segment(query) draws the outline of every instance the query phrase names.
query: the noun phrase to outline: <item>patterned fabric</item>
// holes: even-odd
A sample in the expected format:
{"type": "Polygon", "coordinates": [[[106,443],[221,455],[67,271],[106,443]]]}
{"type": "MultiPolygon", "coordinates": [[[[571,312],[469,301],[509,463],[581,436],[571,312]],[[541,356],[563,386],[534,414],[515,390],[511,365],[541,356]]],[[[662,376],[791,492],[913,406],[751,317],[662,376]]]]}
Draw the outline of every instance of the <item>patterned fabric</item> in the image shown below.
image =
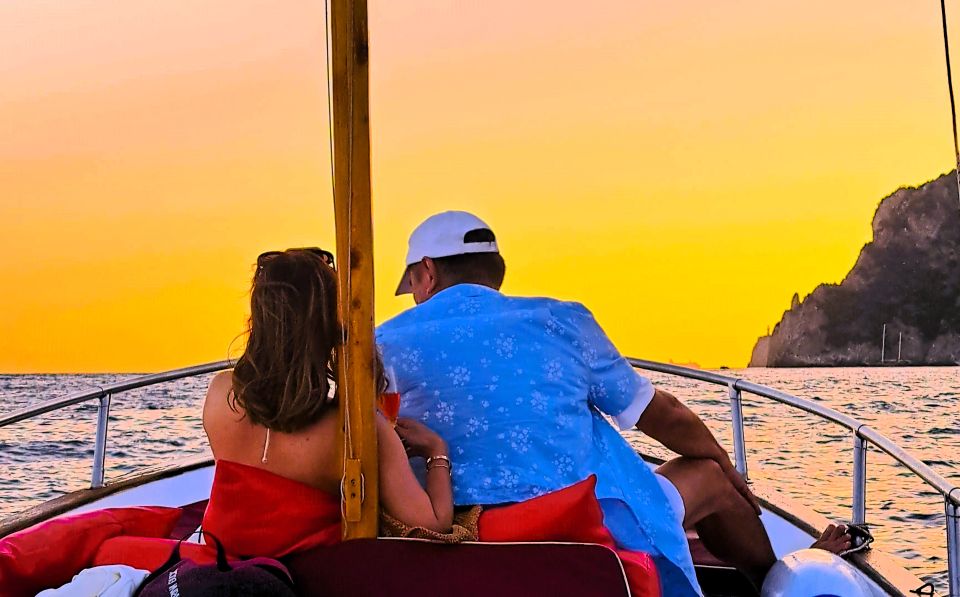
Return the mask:
{"type": "Polygon", "coordinates": [[[401,415],[421,420],[448,441],[453,467],[454,500],[457,505],[514,503],[574,484],[592,474],[598,476],[597,494],[604,511],[605,523],[623,548],[651,553],[659,565],[665,595],[699,594],[686,538],[655,476],[603,415],[610,415],[623,429],[633,426],[654,395],[653,385],[627,363],[583,305],[543,298],[508,297],[484,286],[460,284],[446,290],[378,327],[377,338],[387,369],[391,369],[401,396],[401,415]]]}
{"type": "Polygon", "coordinates": [[[478,541],[478,523],[484,508],[475,505],[466,510],[455,512],[451,530],[446,533],[437,532],[421,526],[412,527],[401,521],[390,516],[384,509],[380,510],[379,537],[397,537],[426,539],[444,543],[455,544],[470,541],[478,541]]]}

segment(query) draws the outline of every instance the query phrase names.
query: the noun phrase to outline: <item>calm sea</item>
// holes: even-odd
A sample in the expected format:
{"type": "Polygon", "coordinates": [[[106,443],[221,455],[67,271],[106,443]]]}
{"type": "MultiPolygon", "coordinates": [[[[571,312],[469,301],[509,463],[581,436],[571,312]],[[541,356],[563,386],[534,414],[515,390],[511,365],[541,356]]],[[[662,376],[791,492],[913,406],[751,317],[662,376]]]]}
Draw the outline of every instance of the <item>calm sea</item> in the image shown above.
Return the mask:
{"type": "MultiPolygon", "coordinates": [[[[859,418],[888,436],[960,486],[960,368],[844,369],[751,369],[726,373],[813,399],[859,418]]],[[[746,396],[744,402],[751,478],[769,484],[833,520],[848,520],[850,516],[852,439],[842,429],[783,406],[746,396]]],[[[96,404],[81,405],[0,430],[0,518],[89,483],[96,414],[96,404]]],[[[151,464],[171,462],[183,457],[208,453],[199,416],[208,376],[143,389],[113,397],[106,475],[109,479],[151,464]]],[[[943,503],[937,494],[883,454],[871,449],[868,458],[868,518],[881,549],[904,560],[906,566],[944,590],[946,562],[943,503]]],[[[127,376],[107,375],[0,375],[0,412],[9,412],[45,399],[112,382],[127,376]]],[[[679,396],[703,417],[722,443],[730,448],[729,405],[724,388],[653,374],[655,382],[679,396]]],[[[636,431],[624,433],[629,442],[656,455],[668,455],[636,431]]]]}

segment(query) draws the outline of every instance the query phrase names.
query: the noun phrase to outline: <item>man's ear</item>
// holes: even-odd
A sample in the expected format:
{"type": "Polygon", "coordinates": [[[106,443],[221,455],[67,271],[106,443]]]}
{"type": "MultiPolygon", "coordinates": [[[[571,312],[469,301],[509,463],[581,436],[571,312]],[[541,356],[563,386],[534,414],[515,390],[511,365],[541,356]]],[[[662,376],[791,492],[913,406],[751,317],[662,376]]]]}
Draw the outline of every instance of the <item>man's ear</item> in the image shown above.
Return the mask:
{"type": "Polygon", "coordinates": [[[427,278],[427,282],[426,289],[428,296],[432,296],[438,289],[440,284],[439,276],[439,272],[435,262],[432,258],[425,257],[422,261],[425,274],[427,278]]]}

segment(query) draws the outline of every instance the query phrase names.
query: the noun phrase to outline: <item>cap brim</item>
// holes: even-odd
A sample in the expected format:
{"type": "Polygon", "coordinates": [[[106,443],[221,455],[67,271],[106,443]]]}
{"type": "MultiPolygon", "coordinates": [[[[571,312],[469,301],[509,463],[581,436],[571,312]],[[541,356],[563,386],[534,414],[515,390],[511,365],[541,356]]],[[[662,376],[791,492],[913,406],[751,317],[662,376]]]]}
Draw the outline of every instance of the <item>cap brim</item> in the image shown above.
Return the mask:
{"type": "Polygon", "coordinates": [[[400,296],[404,294],[412,293],[412,287],[409,274],[411,266],[408,265],[405,269],[402,276],[399,284],[395,293],[396,296],[400,296]]]}

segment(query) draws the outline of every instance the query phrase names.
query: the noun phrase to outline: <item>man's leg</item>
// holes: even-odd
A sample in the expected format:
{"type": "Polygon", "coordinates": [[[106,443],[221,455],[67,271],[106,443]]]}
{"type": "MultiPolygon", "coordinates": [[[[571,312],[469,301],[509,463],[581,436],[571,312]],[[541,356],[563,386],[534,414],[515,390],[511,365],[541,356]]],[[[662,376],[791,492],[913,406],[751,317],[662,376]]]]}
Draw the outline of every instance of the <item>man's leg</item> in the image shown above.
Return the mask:
{"type": "MultiPolygon", "coordinates": [[[[711,553],[741,570],[759,587],[776,558],[763,525],[750,504],[733,486],[715,461],[681,457],[666,463],[657,469],[658,473],[670,480],[677,488],[684,502],[685,512],[683,525],[685,529],[696,529],[700,538],[711,553]]],[[[830,525],[823,532],[821,536],[811,547],[839,554],[851,546],[851,538],[844,525],[830,525]]]]}
{"type": "Polygon", "coordinates": [[[685,509],[684,529],[696,529],[705,547],[717,557],[737,567],[759,586],[776,559],[768,537],[762,523],[750,504],[732,485],[716,462],[712,460],[681,457],[666,463],[657,469],[658,473],[670,480],[677,488],[683,500],[685,509]]]}

